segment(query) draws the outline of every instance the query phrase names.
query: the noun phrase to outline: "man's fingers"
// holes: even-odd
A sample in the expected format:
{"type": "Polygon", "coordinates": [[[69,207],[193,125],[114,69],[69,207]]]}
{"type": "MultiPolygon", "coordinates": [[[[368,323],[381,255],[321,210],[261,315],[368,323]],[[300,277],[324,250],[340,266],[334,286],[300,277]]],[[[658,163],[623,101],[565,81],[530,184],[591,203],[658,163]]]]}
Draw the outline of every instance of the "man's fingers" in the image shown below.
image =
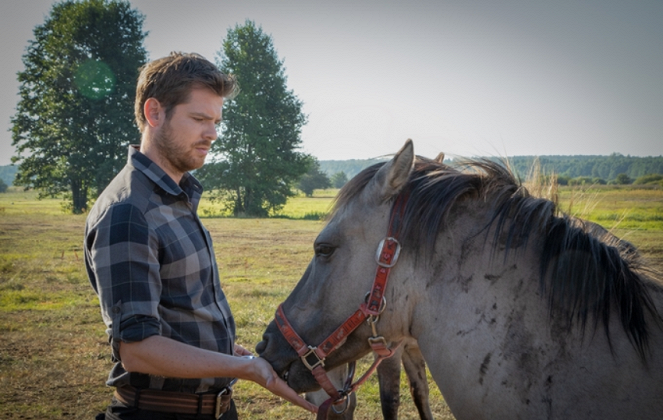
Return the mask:
{"type": "Polygon", "coordinates": [[[272,376],[273,380],[269,381],[266,385],[267,389],[268,389],[275,394],[280,396],[288,401],[305,409],[314,413],[318,412],[318,407],[312,404],[296,393],[293,389],[288,386],[286,382],[276,376],[272,376]]]}
{"type": "Polygon", "coordinates": [[[317,413],[317,407],[304,399],[291,388],[279,377],[268,362],[261,358],[255,358],[254,360],[260,376],[262,380],[258,381],[262,385],[264,382],[264,387],[274,394],[279,396],[294,404],[314,413],[317,413]]]}
{"type": "Polygon", "coordinates": [[[253,354],[248,350],[242,346],[238,344],[235,344],[234,347],[234,351],[235,355],[242,356],[249,356],[253,354]]]}

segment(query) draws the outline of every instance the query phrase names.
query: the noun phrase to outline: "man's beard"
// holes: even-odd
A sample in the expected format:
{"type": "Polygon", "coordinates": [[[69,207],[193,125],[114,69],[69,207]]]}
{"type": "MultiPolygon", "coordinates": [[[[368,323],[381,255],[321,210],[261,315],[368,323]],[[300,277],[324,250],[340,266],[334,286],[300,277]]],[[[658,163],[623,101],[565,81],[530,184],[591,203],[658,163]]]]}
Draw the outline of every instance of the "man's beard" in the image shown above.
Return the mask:
{"type": "Polygon", "coordinates": [[[203,140],[192,145],[188,145],[183,142],[179,142],[174,136],[168,120],[156,138],[156,144],[163,161],[167,163],[173,169],[179,172],[184,173],[201,167],[204,163],[204,158],[201,163],[190,155],[197,145],[204,144],[209,147],[209,143],[203,140]]]}

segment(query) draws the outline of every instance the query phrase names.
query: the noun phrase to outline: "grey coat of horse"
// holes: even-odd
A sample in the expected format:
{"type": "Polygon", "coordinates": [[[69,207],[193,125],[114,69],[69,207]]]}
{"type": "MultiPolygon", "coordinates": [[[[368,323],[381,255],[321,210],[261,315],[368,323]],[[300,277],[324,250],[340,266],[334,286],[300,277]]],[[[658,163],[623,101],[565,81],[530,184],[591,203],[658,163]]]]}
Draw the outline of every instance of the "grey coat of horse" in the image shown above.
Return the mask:
{"type": "MultiPolygon", "coordinates": [[[[409,196],[397,234],[402,250],[397,264],[392,268],[385,295],[387,306],[377,326],[378,333],[393,345],[406,338],[415,338],[433,377],[455,417],[462,419],[662,419],[663,411],[663,284],[645,267],[633,246],[586,222],[559,214],[554,202],[530,196],[505,167],[488,161],[470,161],[461,170],[415,156],[409,140],[390,162],[365,169],[341,190],[331,219],[314,242],[315,254],[301,280],[282,306],[295,331],[308,343],[319,343],[359,307],[375,276],[375,248],[387,233],[392,203],[401,192],[409,196]]],[[[288,372],[288,385],[301,392],[318,388],[314,379],[272,322],[256,349],[281,374],[288,372]]],[[[325,361],[329,369],[356,359],[371,351],[366,339],[372,335],[370,326],[361,325],[325,361]]]]}

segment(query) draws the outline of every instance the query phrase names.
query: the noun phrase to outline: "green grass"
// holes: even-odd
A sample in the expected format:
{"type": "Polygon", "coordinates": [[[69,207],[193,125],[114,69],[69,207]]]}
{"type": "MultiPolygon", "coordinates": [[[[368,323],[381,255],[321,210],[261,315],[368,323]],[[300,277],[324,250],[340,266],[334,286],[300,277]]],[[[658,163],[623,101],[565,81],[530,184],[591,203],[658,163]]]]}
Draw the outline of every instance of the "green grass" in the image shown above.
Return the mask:
{"type": "MultiPolygon", "coordinates": [[[[64,213],[59,199],[37,200],[36,192],[12,192],[0,195],[0,405],[3,418],[53,419],[57,418],[90,419],[110,401],[111,390],[104,385],[111,364],[106,336],[99,312],[98,301],[88,282],[84,267],[82,247],[85,216],[64,213]]],[[[259,341],[278,304],[284,300],[296,284],[313,254],[312,242],[325,223],[313,216],[328,213],[335,191],[318,191],[313,197],[295,197],[272,219],[238,219],[219,217],[220,206],[204,198],[200,209],[207,209],[209,217],[203,221],[213,237],[222,285],[227,295],[238,326],[238,342],[251,349],[259,341]]],[[[561,207],[601,224],[634,244],[659,267],[663,266],[663,190],[610,187],[584,190],[561,189],[560,194],[561,207]]],[[[312,417],[271,395],[257,385],[241,381],[235,390],[241,417],[245,419],[308,419],[312,417]]],[[[374,376],[358,393],[357,419],[381,419],[377,382],[374,376]]],[[[453,419],[437,387],[432,385],[431,404],[438,419],[453,419]]],[[[408,392],[404,374],[402,378],[403,419],[418,419],[408,392]]],[[[360,372],[367,366],[364,360],[359,368],[360,372]]]]}
{"type": "Polygon", "coordinates": [[[276,213],[276,217],[284,217],[296,219],[315,220],[323,220],[331,210],[332,202],[338,191],[337,189],[331,189],[327,190],[315,190],[312,197],[307,197],[302,194],[295,199],[289,200],[282,210],[276,213]]]}
{"type": "MultiPolygon", "coordinates": [[[[315,190],[312,197],[307,197],[302,193],[292,198],[285,204],[283,208],[271,214],[271,218],[280,218],[310,220],[324,220],[331,209],[332,201],[338,191],[337,189],[329,189],[327,190],[315,190]]],[[[199,216],[208,218],[231,217],[231,213],[220,201],[211,199],[211,193],[205,192],[199,206],[199,216]]]]}
{"type": "Polygon", "coordinates": [[[6,193],[0,194],[0,217],[7,215],[24,214],[22,215],[36,214],[59,215],[63,215],[63,201],[57,198],[46,199],[38,200],[38,193],[33,190],[29,191],[22,191],[22,189],[15,187],[10,187],[6,193]]]}
{"type": "Polygon", "coordinates": [[[600,186],[594,186],[585,189],[566,187],[560,188],[560,207],[564,211],[600,224],[608,229],[625,229],[659,231],[663,230],[663,188],[600,186]]]}

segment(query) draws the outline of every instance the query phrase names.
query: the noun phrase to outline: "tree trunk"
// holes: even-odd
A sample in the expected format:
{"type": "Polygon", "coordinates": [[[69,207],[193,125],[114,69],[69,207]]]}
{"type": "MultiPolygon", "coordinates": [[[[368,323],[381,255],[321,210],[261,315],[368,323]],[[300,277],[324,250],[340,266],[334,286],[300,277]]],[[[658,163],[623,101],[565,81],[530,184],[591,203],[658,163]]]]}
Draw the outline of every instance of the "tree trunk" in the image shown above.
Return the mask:
{"type": "Polygon", "coordinates": [[[72,202],[72,212],[75,214],[80,214],[87,210],[87,188],[85,188],[80,180],[71,180],[72,202]]]}
{"type": "Polygon", "coordinates": [[[243,208],[241,189],[237,187],[236,192],[236,197],[234,206],[233,211],[234,216],[236,217],[240,215],[244,212],[244,206],[243,208]]]}

